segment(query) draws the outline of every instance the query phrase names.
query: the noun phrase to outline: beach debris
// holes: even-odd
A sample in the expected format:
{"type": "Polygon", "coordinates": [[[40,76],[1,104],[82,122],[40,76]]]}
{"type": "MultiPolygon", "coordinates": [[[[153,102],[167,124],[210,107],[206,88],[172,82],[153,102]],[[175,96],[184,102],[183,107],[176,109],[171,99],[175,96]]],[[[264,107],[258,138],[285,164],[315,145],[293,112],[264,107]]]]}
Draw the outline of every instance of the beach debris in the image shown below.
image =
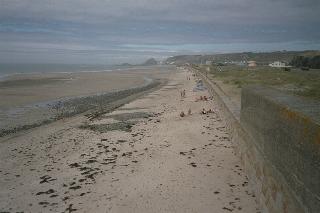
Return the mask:
{"type": "Polygon", "coordinates": [[[107,115],[101,116],[104,118],[111,118],[120,121],[124,122],[130,120],[136,120],[148,118],[155,116],[151,113],[145,112],[133,112],[131,113],[123,113],[119,114],[107,115]]]}
{"type": "Polygon", "coordinates": [[[225,207],[221,208],[224,210],[231,211],[229,212],[233,211],[233,209],[225,207]]]}
{"type": "Polygon", "coordinates": [[[43,192],[39,192],[35,194],[37,195],[48,194],[51,194],[55,192],[55,190],[51,189],[48,190],[43,192]]]}
{"type": "Polygon", "coordinates": [[[42,205],[44,206],[49,205],[49,202],[45,201],[40,202],[37,204],[42,205]]]}
{"type": "Polygon", "coordinates": [[[66,208],[66,212],[70,213],[74,211],[76,211],[78,210],[72,207],[73,205],[74,204],[69,204],[68,208],[66,208]]]}
{"type": "Polygon", "coordinates": [[[73,186],[69,187],[69,189],[76,190],[81,188],[81,186],[77,185],[78,186],[73,186]]]}
{"type": "Polygon", "coordinates": [[[195,162],[191,162],[190,165],[193,167],[197,167],[196,163],[195,162]]]}
{"type": "Polygon", "coordinates": [[[45,175],[39,178],[41,179],[40,184],[44,183],[48,183],[52,181],[56,180],[56,179],[49,176],[47,175],[45,175]]]}
{"type": "Polygon", "coordinates": [[[90,125],[88,124],[84,124],[79,127],[81,129],[90,129],[90,130],[102,133],[105,133],[109,131],[113,131],[117,130],[120,131],[131,132],[131,128],[138,122],[134,121],[127,121],[125,122],[121,122],[106,124],[94,124],[90,125]]]}
{"type": "Polygon", "coordinates": [[[77,163],[73,163],[68,165],[72,168],[80,167],[81,166],[77,163]]]}

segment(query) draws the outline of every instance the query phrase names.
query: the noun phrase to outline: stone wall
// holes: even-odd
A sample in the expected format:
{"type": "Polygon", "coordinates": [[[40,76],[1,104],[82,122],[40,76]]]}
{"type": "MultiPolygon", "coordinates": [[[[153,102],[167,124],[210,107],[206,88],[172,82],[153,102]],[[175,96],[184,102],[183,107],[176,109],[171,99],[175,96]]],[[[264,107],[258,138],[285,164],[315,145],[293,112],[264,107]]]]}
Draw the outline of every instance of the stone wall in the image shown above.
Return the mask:
{"type": "Polygon", "coordinates": [[[285,94],[273,89],[255,86],[242,89],[240,124],[251,138],[248,142],[257,149],[258,153],[269,163],[273,170],[265,174],[263,170],[263,165],[257,165],[258,172],[263,174],[261,181],[268,181],[272,178],[275,183],[267,184],[267,187],[273,187],[271,194],[276,208],[280,201],[284,205],[291,201],[294,208],[286,211],[289,212],[320,212],[320,103],[307,100],[285,94]],[[283,197],[285,194],[288,200],[284,202],[283,197]],[[280,186],[277,182],[281,183],[280,186]]]}
{"type": "Polygon", "coordinates": [[[241,106],[241,110],[236,108],[215,83],[209,80],[199,72],[198,74],[205,82],[210,92],[215,98],[224,114],[227,121],[227,125],[232,137],[232,141],[236,151],[241,160],[250,181],[249,181],[261,206],[262,212],[279,213],[296,213],[307,212],[316,213],[320,212],[320,103],[307,100],[285,94],[273,89],[261,87],[250,87],[242,89],[241,106]]]}

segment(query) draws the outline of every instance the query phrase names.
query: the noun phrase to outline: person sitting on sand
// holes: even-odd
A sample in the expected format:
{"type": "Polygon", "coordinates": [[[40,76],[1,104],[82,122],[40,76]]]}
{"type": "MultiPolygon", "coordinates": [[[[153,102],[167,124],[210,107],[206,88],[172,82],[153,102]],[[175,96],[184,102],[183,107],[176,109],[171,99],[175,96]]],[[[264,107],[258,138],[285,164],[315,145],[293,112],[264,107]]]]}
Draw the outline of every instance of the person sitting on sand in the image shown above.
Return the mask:
{"type": "Polygon", "coordinates": [[[181,110],[180,117],[185,117],[185,113],[182,111],[181,110]]]}
{"type": "Polygon", "coordinates": [[[201,112],[201,114],[207,114],[207,111],[203,108],[201,112]]]}

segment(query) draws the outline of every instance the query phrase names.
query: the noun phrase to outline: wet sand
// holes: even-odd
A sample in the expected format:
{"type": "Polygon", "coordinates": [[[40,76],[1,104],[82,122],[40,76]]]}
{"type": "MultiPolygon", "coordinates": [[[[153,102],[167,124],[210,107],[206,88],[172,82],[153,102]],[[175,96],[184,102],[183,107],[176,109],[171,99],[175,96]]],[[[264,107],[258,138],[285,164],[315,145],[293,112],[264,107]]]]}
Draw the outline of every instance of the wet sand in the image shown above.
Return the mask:
{"type": "Polygon", "coordinates": [[[204,115],[200,114],[201,109],[215,109],[216,104],[214,100],[202,101],[194,101],[201,95],[209,96],[208,91],[192,92],[196,79],[186,80],[191,74],[185,71],[169,73],[167,85],[133,101],[110,113],[103,114],[92,120],[83,115],[76,116],[36,128],[29,132],[0,140],[0,211],[49,212],[220,212],[238,212],[251,213],[260,211],[239,160],[234,153],[229,134],[227,133],[223,116],[217,111],[204,115]],[[178,116],[182,110],[186,113],[190,108],[192,114],[185,117],[178,116]],[[181,98],[179,92],[186,89],[186,98],[181,98]]]}
{"type": "Polygon", "coordinates": [[[150,67],[149,69],[139,70],[141,69],[133,70],[128,70],[104,72],[95,72],[53,73],[31,74],[25,74],[15,75],[9,78],[4,81],[0,81],[0,109],[10,109],[15,107],[19,107],[36,103],[46,102],[52,100],[76,96],[87,96],[112,91],[126,89],[143,85],[145,82],[145,77],[160,75],[164,71],[160,68],[154,67],[150,67]]]}
{"type": "MultiPolygon", "coordinates": [[[[132,88],[143,87],[151,83],[152,79],[164,78],[172,68],[156,66],[158,67],[148,67],[109,72],[89,72],[67,73],[53,73],[31,74],[25,74],[15,75],[9,78],[4,81],[0,81],[0,137],[3,132],[13,131],[31,126],[36,126],[54,119],[58,113],[55,107],[59,101],[64,102],[71,99],[80,99],[84,97],[96,96],[113,92],[118,91],[130,90],[132,88]]],[[[97,100],[91,100],[91,103],[86,103],[88,108],[92,107],[96,104],[97,100]]],[[[74,106],[67,106],[76,108],[79,102],[73,101],[74,106]]],[[[75,112],[70,113],[75,115],[75,112]]]]}

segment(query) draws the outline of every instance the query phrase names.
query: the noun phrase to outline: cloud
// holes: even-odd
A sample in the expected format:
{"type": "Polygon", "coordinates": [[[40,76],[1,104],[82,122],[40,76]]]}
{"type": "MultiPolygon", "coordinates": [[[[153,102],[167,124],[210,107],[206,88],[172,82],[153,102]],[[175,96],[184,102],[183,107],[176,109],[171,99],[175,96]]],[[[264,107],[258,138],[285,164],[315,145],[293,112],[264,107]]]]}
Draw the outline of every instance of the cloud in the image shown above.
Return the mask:
{"type": "Polygon", "coordinates": [[[297,14],[304,14],[303,19],[309,19],[318,16],[320,5],[319,1],[315,0],[230,0],[226,1],[214,0],[131,0],[93,0],[89,1],[85,0],[70,0],[66,1],[62,0],[55,1],[47,0],[2,0],[0,3],[0,18],[26,18],[36,20],[48,20],[65,21],[81,23],[111,23],[116,20],[123,21],[123,20],[146,21],[150,20],[155,21],[183,21],[191,23],[225,22],[232,21],[248,21],[262,17],[264,22],[268,22],[281,17],[287,20],[294,20],[301,19],[301,17],[296,17],[297,14]]]}
{"type": "MultiPolygon", "coordinates": [[[[47,57],[55,53],[56,49],[65,49],[65,54],[76,54],[69,49],[77,46],[89,51],[100,49],[111,53],[115,49],[121,49],[122,53],[127,45],[132,45],[128,51],[134,57],[133,49],[139,55],[147,47],[161,47],[161,55],[165,52],[171,53],[178,51],[200,51],[207,48],[201,48],[206,44],[214,53],[216,47],[225,45],[227,50],[230,45],[236,45],[245,49],[257,50],[264,49],[269,45],[271,50],[277,44],[286,44],[288,49],[295,47],[303,49],[303,44],[309,43],[304,48],[309,48],[311,44],[320,44],[319,15],[320,1],[316,0],[230,0],[226,1],[216,0],[90,0],[0,0],[0,42],[1,51],[13,49],[17,51],[21,50],[36,54],[40,47],[45,50],[47,57]],[[246,49],[242,44],[247,44],[246,49]]],[[[158,54],[160,49],[152,49],[158,54]]]]}

